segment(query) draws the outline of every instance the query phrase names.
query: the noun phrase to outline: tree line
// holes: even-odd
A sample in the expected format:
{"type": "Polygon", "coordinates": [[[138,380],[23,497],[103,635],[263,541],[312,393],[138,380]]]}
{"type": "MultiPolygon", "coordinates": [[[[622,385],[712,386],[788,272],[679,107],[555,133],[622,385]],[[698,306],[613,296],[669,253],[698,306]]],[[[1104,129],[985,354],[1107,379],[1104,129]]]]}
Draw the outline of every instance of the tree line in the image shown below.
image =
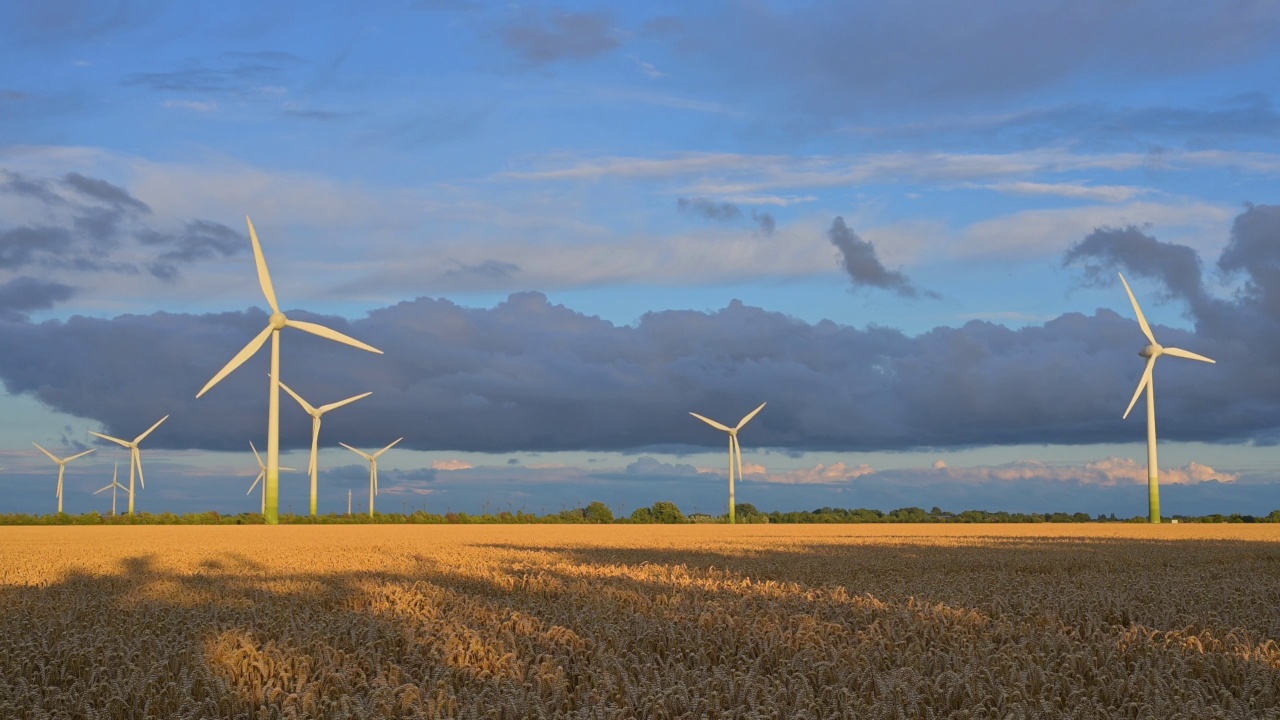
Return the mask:
{"type": "MultiPolygon", "coordinates": [[[[625,516],[615,516],[614,511],[602,502],[540,515],[523,511],[476,514],[461,512],[429,513],[424,510],[401,513],[303,515],[281,514],[280,524],[645,524],[728,523],[728,515],[686,514],[672,501],[659,501],[648,507],[642,507],[625,516]]],[[[735,505],[736,522],[749,524],[898,523],[1072,523],[1117,522],[1147,523],[1147,517],[1117,518],[1115,514],[1093,516],[1078,512],[1014,513],[1003,511],[968,510],[956,513],[935,507],[927,511],[918,507],[899,508],[888,512],[864,508],[853,509],[824,507],[810,511],[762,512],[749,502],[735,505]]],[[[0,514],[0,525],[221,525],[262,524],[266,521],[261,513],[221,514],[213,511],[185,514],[144,512],[133,515],[104,515],[96,511],[77,515],[62,513],[42,515],[30,514],[0,514]]],[[[1173,515],[1171,519],[1184,523],[1280,523],[1280,509],[1267,515],[1215,514],[1200,516],[1173,515]]]]}

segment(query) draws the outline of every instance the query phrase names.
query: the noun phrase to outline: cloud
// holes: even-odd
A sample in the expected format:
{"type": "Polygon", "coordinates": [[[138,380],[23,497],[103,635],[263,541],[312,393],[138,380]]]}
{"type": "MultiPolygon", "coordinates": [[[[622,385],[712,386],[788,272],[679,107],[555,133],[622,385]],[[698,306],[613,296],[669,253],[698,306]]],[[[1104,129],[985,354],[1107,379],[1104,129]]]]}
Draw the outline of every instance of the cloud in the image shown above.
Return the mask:
{"type": "MultiPolygon", "coordinates": [[[[1146,485],[1148,481],[1147,465],[1128,458],[1109,457],[1079,465],[1053,465],[1031,460],[1024,460],[1000,465],[957,468],[944,466],[934,468],[951,479],[961,482],[985,482],[990,481],[1017,482],[1031,480],[1074,483],[1090,486],[1103,486],[1146,485]]],[[[1241,474],[1220,472],[1194,461],[1183,467],[1160,467],[1159,479],[1162,484],[1184,485],[1208,482],[1229,483],[1237,481],[1241,474]]]]}
{"type": "Polygon", "coordinates": [[[877,257],[874,246],[869,242],[863,240],[846,225],[843,217],[836,216],[827,232],[828,239],[839,251],[841,265],[855,288],[870,287],[893,290],[903,297],[915,297],[920,293],[900,271],[891,271],[886,269],[877,257]]]}
{"type": "Polygon", "coordinates": [[[619,33],[613,25],[611,17],[607,13],[557,11],[545,16],[534,13],[525,13],[518,19],[508,24],[500,34],[504,45],[515,52],[531,65],[542,65],[563,60],[586,60],[608,53],[620,45],[619,33]]]}
{"type": "Polygon", "coordinates": [[[769,483],[796,484],[839,484],[846,483],[856,478],[874,473],[874,468],[865,463],[854,466],[850,466],[843,462],[838,462],[829,464],[819,464],[812,468],[776,473],[767,473],[761,470],[759,479],[769,483]]]}
{"type": "Polygon", "coordinates": [[[709,219],[721,221],[730,221],[740,219],[743,214],[736,204],[725,202],[717,202],[703,197],[688,198],[680,197],[677,202],[677,208],[681,212],[697,215],[709,219]]]}
{"type": "MultiPolygon", "coordinates": [[[[50,309],[56,304],[70,299],[75,293],[75,289],[66,285],[23,276],[15,278],[0,285],[0,320],[14,322],[25,321],[30,311],[50,309]]],[[[4,242],[0,236],[0,245],[4,242]]]]}
{"type": "Polygon", "coordinates": [[[664,463],[650,456],[643,456],[626,466],[624,473],[628,475],[651,476],[696,477],[700,471],[692,465],[682,463],[672,464],[664,463]]]}
{"type": "Polygon", "coordinates": [[[72,273],[110,273],[135,275],[144,270],[160,279],[173,280],[179,275],[179,265],[244,252],[247,247],[244,236],[219,223],[198,219],[185,222],[179,230],[168,229],[169,221],[155,217],[151,206],[117,184],[76,172],[68,173],[58,179],[33,177],[5,171],[0,196],[8,195],[17,202],[15,215],[41,219],[41,224],[0,226],[0,269],[19,271],[36,267],[72,273]]]}
{"type": "Polygon", "coordinates": [[[161,102],[162,107],[169,109],[178,109],[201,113],[209,113],[217,111],[218,105],[216,101],[171,100],[161,102]]]}
{"type": "MultiPolygon", "coordinates": [[[[1122,291],[1111,309],[1069,314],[1015,329],[979,320],[909,336],[893,329],[806,322],[736,302],[716,311],[649,312],[632,325],[619,325],[551,303],[540,293],[517,293],[493,308],[464,308],[447,301],[422,298],[384,307],[352,320],[291,311],[291,317],[320,322],[384,350],[380,357],[287,329],[283,338],[283,365],[293,387],[317,404],[372,390],[373,397],[334,415],[335,432],[361,446],[379,447],[407,427],[431,428],[429,432],[409,433],[404,444],[410,449],[488,452],[575,450],[625,450],[694,445],[719,448],[721,437],[699,431],[690,409],[715,417],[741,417],[765,399],[769,406],[744,430],[743,444],[757,448],[871,450],[1028,444],[1143,442],[1143,420],[1120,417],[1143,366],[1135,352],[1144,344],[1122,291]]],[[[109,433],[136,434],[166,413],[174,416],[154,439],[158,447],[240,449],[265,413],[263,353],[197,402],[193,393],[267,323],[261,310],[210,314],[163,313],[31,323],[0,321],[0,378],[12,394],[28,394],[54,409],[102,423],[109,433]]],[[[1280,274],[1267,238],[1280,235],[1280,215],[1272,206],[1252,206],[1242,213],[1220,262],[1246,279],[1240,293],[1228,299],[1209,297],[1191,307],[1197,333],[1163,325],[1157,304],[1145,307],[1161,342],[1214,356],[1217,366],[1166,360],[1159,368],[1161,439],[1264,444],[1280,443],[1280,403],[1258,389],[1280,386],[1280,370],[1270,359],[1280,355],[1280,274]]],[[[1174,260],[1186,254],[1167,244],[1139,245],[1155,255],[1131,259],[1164,270],[1150,279],[1195,289],[1174,260]]],[[[306,448],[311,440],[305,416],[289,406],[282,424],[285,447],[306,448]]],[[[1094,242],[1087,244],[1090,262],[1129,261],[1094,242]]],[[[1103,233],[1121,248],[1144,239],[1103,233]]]]}
{"type": "MultiPolygon", "coordinates": [[[[718,201],[702,197],[687,198],[682,197],[677,200],[677,207],[680,212],[700,216],[708,219],[726,222],[739,220],[744,217],[744,213],[735,203],[726,201],[718,201]]],[[[757,230],[765,236],[772,235],[776,227],[776,221],[770,213],[752,208],[749,219],[757,225],[757,230]]]]}
{"type": "Polygon", "coordinates": [[[694,68],[725,90],[819,118],[874,116],[879,108],[925,111],[969,105],[1006,106],[1051,89],[1082,83],[1103,87],[1132,87],[1134,83],[1230,69],[1271,52],[1271,40],[1280,29],[1280,10],[1264,2],[1238,7],[1188,5],[1185,12],[1168,13],[1158,0],[1069,7],[1053,0],[1030,0],[1013,13],[1002,2],[983,0],[960,12],[943,0],[923,0],[865,5],[827,0],[799,5],[723,3],[668,28],[669,45],[684,66],[694,68]],[[1009,63],[1009,57],[1027,58],[1027,62],[1009,63]]]}
{"type": "Polygon", "coordinates": [[[444,471],[454,471],[471,469],[474,466],[464,461],[456,459],[449,459],[447,460],[436,460],[432,462],[431,467],[433,470],[444,471]]]}
{"type": "Polygon", "coordinates": [[[1011,194],[1041,196],[1055,196],[1068,198],[1113,203],[1124,202],[1149,191],[1148,189],[1129,186],[1093,186],[1075,183],[1044,183],[1020,181],[989,185],[991,189],[1011,194]]]}
{"type": "Polygon", "coordinates": [[[129,74],[120,84],[130,87],[139,87],[157,92],[232,95],[252,95],[261,87],[280,86],[288,74],[302,65],[301,59],[293,54],[275,51],[257,52],[226,52],[219,55],[214,64],[208,65],[201,62],[189,62],[179,69],[129,74]]]}

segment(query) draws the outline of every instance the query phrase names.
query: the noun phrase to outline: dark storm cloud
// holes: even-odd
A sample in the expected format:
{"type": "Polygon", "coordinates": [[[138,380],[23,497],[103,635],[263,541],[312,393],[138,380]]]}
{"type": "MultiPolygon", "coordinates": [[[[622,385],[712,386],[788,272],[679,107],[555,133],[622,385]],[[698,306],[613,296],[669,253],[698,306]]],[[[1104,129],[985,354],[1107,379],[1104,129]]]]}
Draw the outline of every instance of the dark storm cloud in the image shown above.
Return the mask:
{"type": "MultiPolygon", "coordinates": [[[[1118,282],[1112,310],[1066,314],[1043,324],[1015,329],[978,321],[912,336],[884,327],[852,328],[825,321],[813,324],[736,302],[717,312],[669,311],[645,314],[634,326],[620,326],[551,303],[541,293],[517,293],[492,309],[473,309],[426,297],[384,308],[352,321],[291,312],[293,318],[320,322],[384,350],[380,357],[286,328],[282,338],[283,375],[292,387],[317,406],[369,390],[374,396],[325,418],[325,437],[362,447],[380,447],[403,434],[405,448],[473,451],[634,450],[695,445],[720,449],[725,438],[687,415],[691,411],[730,423],[766,400],[769,406],[742,432],[742,443],[751,448],[872,450],[1005,444],[1139,442],[1146,435],[1141,418],[1120,419],[1143,367],[1137,352],[1145,343],[1118,282]]],[[[265,349],[197,402],[194,393],[268,322],[264,312],[253,310],[212,315],[155,315],[43,322],[0,322],[0,376],[11,393],[32,395],[54,409],[101,422],[111,434],[136,435],[165,413],[174,416],[154,437],[154,447],[236,449],[265,432],[267,355],[265,349]]],[[[1161,436],[1171,440],[1273,443],[1280,439],[1280,401],[1260,389],[1280,386],[1280,313],[1275,300],[1280,289],[1280,209],[1253,205],[1240,216],[1218,266],[1246,281],[1232,299],[1206,298],[1192,309],[1196,334],[1161,324],[1171,311],[1148,294],[1153,283],[1187,295],[1202,287],[1185,276],[1185,254],[1176,244],[1146,241],[1124,231],[1095,233],[1068,251],[1074,263],[1112,264],[1129,272],[1160,342],[1214,357],[1216,366],[1169,359],[1161,362],[1161,436]],[[1144,276],[1127,265],[1139,263],[1157,269],[1144,276]],[[1148,252],[1142,257],[1129,252],[1135,244],[1148,252]]],[[[285,400],[281,438],[286,448],[307,448],[310,425],[302,411],[285,400]]]]}
{"type": "Polygon", "coordinates": [[[143,270],[168,281],[178,277],[181,265],[247,251],[246,237],[220,223],[199,219],[188,221],[178,230],[161,229],[152,224],[152,208],[122,187],[98,178],[72,172],[57,180],[31,177],[0,170],[0,194],[7,194],[31,204],[37,212],[52,218],[47,224],[7,227],[0,221],[0,269],[19,270],[30,267],[70,270],[75,272],[137,274],[143,270]],[[132,251],[139,249],[155,252],[149,259],[139,259],[132,251]],[[121,259],[120,253],[127,250],[136,257],[121,259]]]}
{"type": "Polygon", "coordinates": [[[66,285],[23,276],[15,278],[0,285],[0,320],[9,321],[24,321],[28,312],[52,308],[57,303],[70,299],[75,294],[75,289],[66,285]]]}
{"type": "Polygon", "coordinates": [[[535,13],[525,13],[502,29],[501,38],[505,46],[518,54],[529,64],[541,65],[567,59],[584,60],[606,54],[620,45],[619,35],[607,13],[555,11],[545,16],[535,13]]]}
{"type": "Polygon", "coordinates": [[[911,0],[889,3],[851,3],[828,0],[804,4],[724,3],[684,19],[672,32],[672,46],[705,74],[720,78],[723,88],[747,95],[788,87],[788,100],[813,114],[835,116],[863,115],[879,107],[923,106],[1007,100],[1085,77],[1096,83],[1116,83],[1223,69],[1271,51],[1280,28],[1280,6],[1259,2],[1231,5],[1147,0],[1125,3],[1066,4],[1057,0],[1028,0],[1012,13],[1001,0],[981,0],[961,6],[941,0],[911,0]]]}
{"type": "Polygon", "coordinates": [[[848,227],[842,217],[835,217],[827,233],[828,239],[838,249],[841,266],[848,276],[855,288],[872,287],[893,290],[903,297],[915,297],[920,293],[900,271],[891,271],[886,269],[877,257],[874,246],[869,242],[862,239],[848,227]]]}

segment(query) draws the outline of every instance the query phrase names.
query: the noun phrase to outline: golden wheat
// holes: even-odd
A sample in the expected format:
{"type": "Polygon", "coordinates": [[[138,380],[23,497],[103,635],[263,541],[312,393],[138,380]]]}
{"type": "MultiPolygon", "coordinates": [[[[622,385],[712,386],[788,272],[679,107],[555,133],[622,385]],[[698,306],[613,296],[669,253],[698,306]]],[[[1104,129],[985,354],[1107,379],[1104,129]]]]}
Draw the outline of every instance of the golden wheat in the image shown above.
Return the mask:
{"type": "Polygon", "coordinates": [[[1279,526],[896,526],[453,526],[112,527],[0,528],[0,718],[842,718],[1280,718],[1280,530],[1279,526]]]}

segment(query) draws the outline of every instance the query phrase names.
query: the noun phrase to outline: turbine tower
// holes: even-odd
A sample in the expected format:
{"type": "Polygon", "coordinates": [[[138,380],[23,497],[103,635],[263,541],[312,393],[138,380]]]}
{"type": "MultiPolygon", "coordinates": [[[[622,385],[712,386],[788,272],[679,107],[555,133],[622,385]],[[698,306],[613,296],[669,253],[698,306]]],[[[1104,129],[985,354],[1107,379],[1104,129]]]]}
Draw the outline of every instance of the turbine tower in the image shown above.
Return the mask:
{"type": "Polygon", "coordinates": [[[1209,363],[1216,363],[1212,359],[1178,348],[1161,346],[1156,340],[1150,327],[1138,304],[1137,300],[1127,282],[1121,273],[1120,277],[1135,311],[1141,329],[1150,343],[1139,352],[1140,356],[1147,358],[1145,368],[1135,392],[1123,417],[1127,418],[1145,388],[1146,392],[1149,496],[1149,519],[1151,523],[1161,523],[1158,475],[1156,425],[1153,372],[1154,364],[1160,356],[1167,355],[1209,363]]]}
{"type": "Polygon", "coordinates": [[[145,481],[143,475],[139,443],[145,438],[170,416],[166,415],[147,430],[138,436],[132,442],[118,438],[91,431],[90,434],[116,443],[130,449],[130,467],[129,506],[128,511],[130,515],[134,515],[134,481],[135,469],[140,486],[145,490],[145,481]]]}
{"type": "MultiPolygon", "coordinates": [[[[247,495],[251,494],[254,488],[258,486],[259,482],[263,480],[267,471],[267,467],[263,462],[256,448],[250,440],[250,445],[260,468],[260,471],[252,484],[246,494],[247,495]]],[[[266,500],[266,486],[264,482],[262,493],[262,511],[265,516],[266,500]]],[[[294,468],[284,467],[279,467],[280,470],[294,471],[294,468]]]]}
{"type": "Polygon", "coordinates": [[[113,517],[116,516],[117,498],[117,494],[116,489],[125,490],[126,488],[118,482],[118,461],[114,466],[112,483],[94,492],[93,494],[98,494],[110,489],[112,490],[112,509],[111,513],[113,517]]]}
{"type": "Polygon", "coordinates": [[[267,327],[226,364],[197,394],[197,399],[256,353],[271,338],[271,360],[269,388],[268,417],[267,469],[265,479],[265,504],[264,515],[267,524],[278,524],[279,432],[280,331],[287,326],[371,352],[381,354],[380,350],[326,327],[313,323],[288,319],[280,310],[269,273],[255,229],[250,219],[246,217],[253,249],[259,282],[272,313],[267,327]]]}
{"type": "Polygon", "coordinates": [[[735,472],[735,461],[737,468],[737,474],[740,480],[742,474],[741,463],[741,452],[737,437],[737,433],[764,408],[767,403],[763,403],[743,418],[735,427],[731,428],[706,417],[690,412],[692,416],[712,426],[729,434],[729,523],[734,525],[736,521],[734,488],[735,472]]]}
{"type": "Polygon", "coordinates": [[[63,481],[66,464],[92,452],[96,449],[91,449],[63,459],[58,458],[49,451],[38,444],[33,442],[36,447],[53,461],[58,464],[59,468],[57,482],[56,496],[58,501],[58,513],[62,515],[63,509],[63,498],[64,494],[63,489],[64,484],[63,481]]]}
{"type": "Polygon", "coordinates": [[[339,444],[369,461],[371,469],[370,482],[369,515],[373,517],[374,513],[374,498],[378,491],[378,486],[377,463],[378,457],[404,439],[401,437],[387,446],[371,454],[366,453],[343,443],[339,444]]]}
{"type": "Polygon", "coordinates": [[[318,451],[318,439],[321,426],[321,419],[324,414],[332,410],[352,403],[372,394],[368,392],[317,408],[311,405],[284,383],[280,381],[279,386],[296,400],[299,404],[313,419],[311,454],[308,470],[311,479],[310,516],[317,517],[318,469],[317,455],[318,451]]]}

